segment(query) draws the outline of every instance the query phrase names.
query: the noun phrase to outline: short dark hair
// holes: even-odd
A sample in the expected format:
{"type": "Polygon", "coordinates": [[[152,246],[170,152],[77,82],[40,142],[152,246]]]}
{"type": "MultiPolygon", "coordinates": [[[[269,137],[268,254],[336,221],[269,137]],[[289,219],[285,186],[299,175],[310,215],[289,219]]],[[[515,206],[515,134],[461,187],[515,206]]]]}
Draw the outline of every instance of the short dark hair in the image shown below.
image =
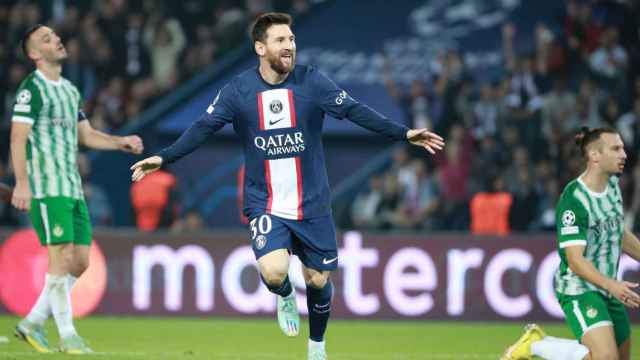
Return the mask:
{"type": "Polygon", "coordinates": [[[36,24],[28,29],[23,35],[21,41],[21,48],[23,52],[25,57],[30,60],[30,58],[28,52],[28,42],[32,34],[45,25],[41,24],[36,24]]]}
{"type": "Polygon", "coordinates": [[[250,35],[252,42],[252,46],[257,41],[264,42],[267,36],[267,29],[273,25],[285,25],[292,26],[293,21],[290,15],[285,13],[270,12],[261,15],[256,18],[252,25],[250,29],[250,35]]]}
{"type": "Polygon", "coordinates": [[[601,135],[607,133],[614,134],[618,134],[618,131],[616,129],[609,127],[605,127],[589,129],[588,127],[582,127],[579,132],[575,137],[576,145],[578,146],[583,157],[587,158],[587,147],[592,143],[600,139],[601,135]]]}

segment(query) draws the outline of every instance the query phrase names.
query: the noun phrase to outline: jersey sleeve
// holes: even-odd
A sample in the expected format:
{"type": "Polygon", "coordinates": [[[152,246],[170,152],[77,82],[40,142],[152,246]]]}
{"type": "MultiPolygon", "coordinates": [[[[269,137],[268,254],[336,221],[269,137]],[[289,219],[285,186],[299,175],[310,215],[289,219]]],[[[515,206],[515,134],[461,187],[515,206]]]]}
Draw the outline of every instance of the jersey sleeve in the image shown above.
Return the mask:
{"type": "Polygon", "coordinates": [[[84,107],[84,102],[80,93],[78,89],[74,87],[74,89],[75,93],[78,98],[78,108],[77,121],[80,122],[88,119],[83,109],[84,107]]]}
{"type": "Polygon", "coordinates": [[[556,223],[558,244],[561,249],[571,246],[587,244],[587,233],[589,220],[587,211],[580,201],[570,196],[563,196],[556,207],[556,223]]]}
{"type": "Polygon", "coordinates": [[[232,86],[228,85],[221,89],[201,117],[192,124],[180,137],[174,144],[160,151],[157,155],[163,158],[163,164],[168,164],[176,161],[192,152],[202,144],[209,136],[217,131],[225,125],[233,121],[234,113],[232,86]]]}
{"type": "Polygon", "coordinates": [[[316,100],[323,111],[338,119],[346,118],[364,128],[395,140],[406,140],[406,134],[409,128],[402,124],[392,121],[368,106],[359,102],[353,98],[344,90],[337,85],[323,74],[315,70],[313,75],[314,87],[314,92],[316,100]]]}
{"type": "Polygon", "coordinates": [[[25,81],[19,88],[16,94],[15,105],[14,103],[12,121],[15,122],[25,123],[33,125],[37,119],[42,107],[42,100],[41,95],[37,87],[31,81],[25,81]]]}
{"type": "Polygon", "coordinates": [[[323,111],[338,119],[343,119],[347,116],[350,109],[360,103],[354,99],[344,90],[323,74],[314,69],[313,74],[314,95],[316,100],[323,111]]]}

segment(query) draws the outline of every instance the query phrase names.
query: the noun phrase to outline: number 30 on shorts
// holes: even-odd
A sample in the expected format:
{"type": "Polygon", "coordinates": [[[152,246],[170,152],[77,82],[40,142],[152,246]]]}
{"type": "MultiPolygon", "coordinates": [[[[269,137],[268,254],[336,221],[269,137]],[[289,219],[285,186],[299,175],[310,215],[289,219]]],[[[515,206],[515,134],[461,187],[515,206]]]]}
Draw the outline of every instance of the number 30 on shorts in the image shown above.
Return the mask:
{"type": "Polygon", "coordinates": [[[268,234],[272,229],[272,221],[269,215],[262,215],[258,217],[251,220],[250,225],[251,235],[251,239],[254,240],[258,234],[264,235],[268,234]]]}

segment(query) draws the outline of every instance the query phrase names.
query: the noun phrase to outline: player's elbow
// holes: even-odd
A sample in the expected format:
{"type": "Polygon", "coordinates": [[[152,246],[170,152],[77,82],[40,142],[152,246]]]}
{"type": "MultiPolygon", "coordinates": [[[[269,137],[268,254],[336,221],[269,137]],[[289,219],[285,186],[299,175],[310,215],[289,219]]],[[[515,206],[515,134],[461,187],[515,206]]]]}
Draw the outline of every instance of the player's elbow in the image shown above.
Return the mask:
{"type": "Polygon", "coordinates": [[[585,259],[581,256],[571,256],[567,255],[567,262],[569,267],[572,272],[580,276],[581,276],[583,272],[582,270],[583,268],[582,263],[585,259]]]}

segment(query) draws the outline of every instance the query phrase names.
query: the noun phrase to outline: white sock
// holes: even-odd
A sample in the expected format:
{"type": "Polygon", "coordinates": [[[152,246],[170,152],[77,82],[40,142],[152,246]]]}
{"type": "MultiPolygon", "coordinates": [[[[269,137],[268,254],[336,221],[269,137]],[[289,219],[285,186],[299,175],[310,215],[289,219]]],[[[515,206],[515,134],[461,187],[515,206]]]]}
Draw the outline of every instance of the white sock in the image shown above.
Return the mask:
{"type": "Polygon", "coordinates": [[[69,285],[67,276],[55,276],[51,275],[49,283],[49,300],[54,318],[61,338],[65,338],[77,334],[72,322],[72,311],[69,285]]]}
{"type": "MultiPolygon", "coordinates": [[[[29,313],[26,318],[30,322],[39,325],[43,325],[51,314],[51,308],[49,304],[48,292],[49,286],[48,288],[47,283],[49,276],[48,272],[45,275],[45,284],[36,302],[29,313]]],[[[67,277],[67,281],[70,292],[78,279],[78,278],[68,273],[67,277]]]]}
{"type": "Polygon", "coordinates": [[[310,349],[313,348],[320,348],[324,349],[325,347],[325,341],[317,342],[310,339],[308,341],[308,346],[310,349]]]}
{"type": "Polygon", "coordinates": [[[51,311],[49,304],[48,293],[49,295],[49,288],[48,284],[50,280],[50,276],[47,272],[45,275],[45,283],[43,288],[36,302],[33,306],[30,312],[26,318],[29,322],[39,325],[44,325],[44,324],[48,318],[51,311]]]}
{"type": "Polygon", "coordinates": [[[539,341],[533,342],[531,345],[531,354],[541,357],[546,360],[582,360],[589,352],[588,348],[581,344],[577,341],[568,339],[558,338],[550,336],[547,336],[539,341]]]}

